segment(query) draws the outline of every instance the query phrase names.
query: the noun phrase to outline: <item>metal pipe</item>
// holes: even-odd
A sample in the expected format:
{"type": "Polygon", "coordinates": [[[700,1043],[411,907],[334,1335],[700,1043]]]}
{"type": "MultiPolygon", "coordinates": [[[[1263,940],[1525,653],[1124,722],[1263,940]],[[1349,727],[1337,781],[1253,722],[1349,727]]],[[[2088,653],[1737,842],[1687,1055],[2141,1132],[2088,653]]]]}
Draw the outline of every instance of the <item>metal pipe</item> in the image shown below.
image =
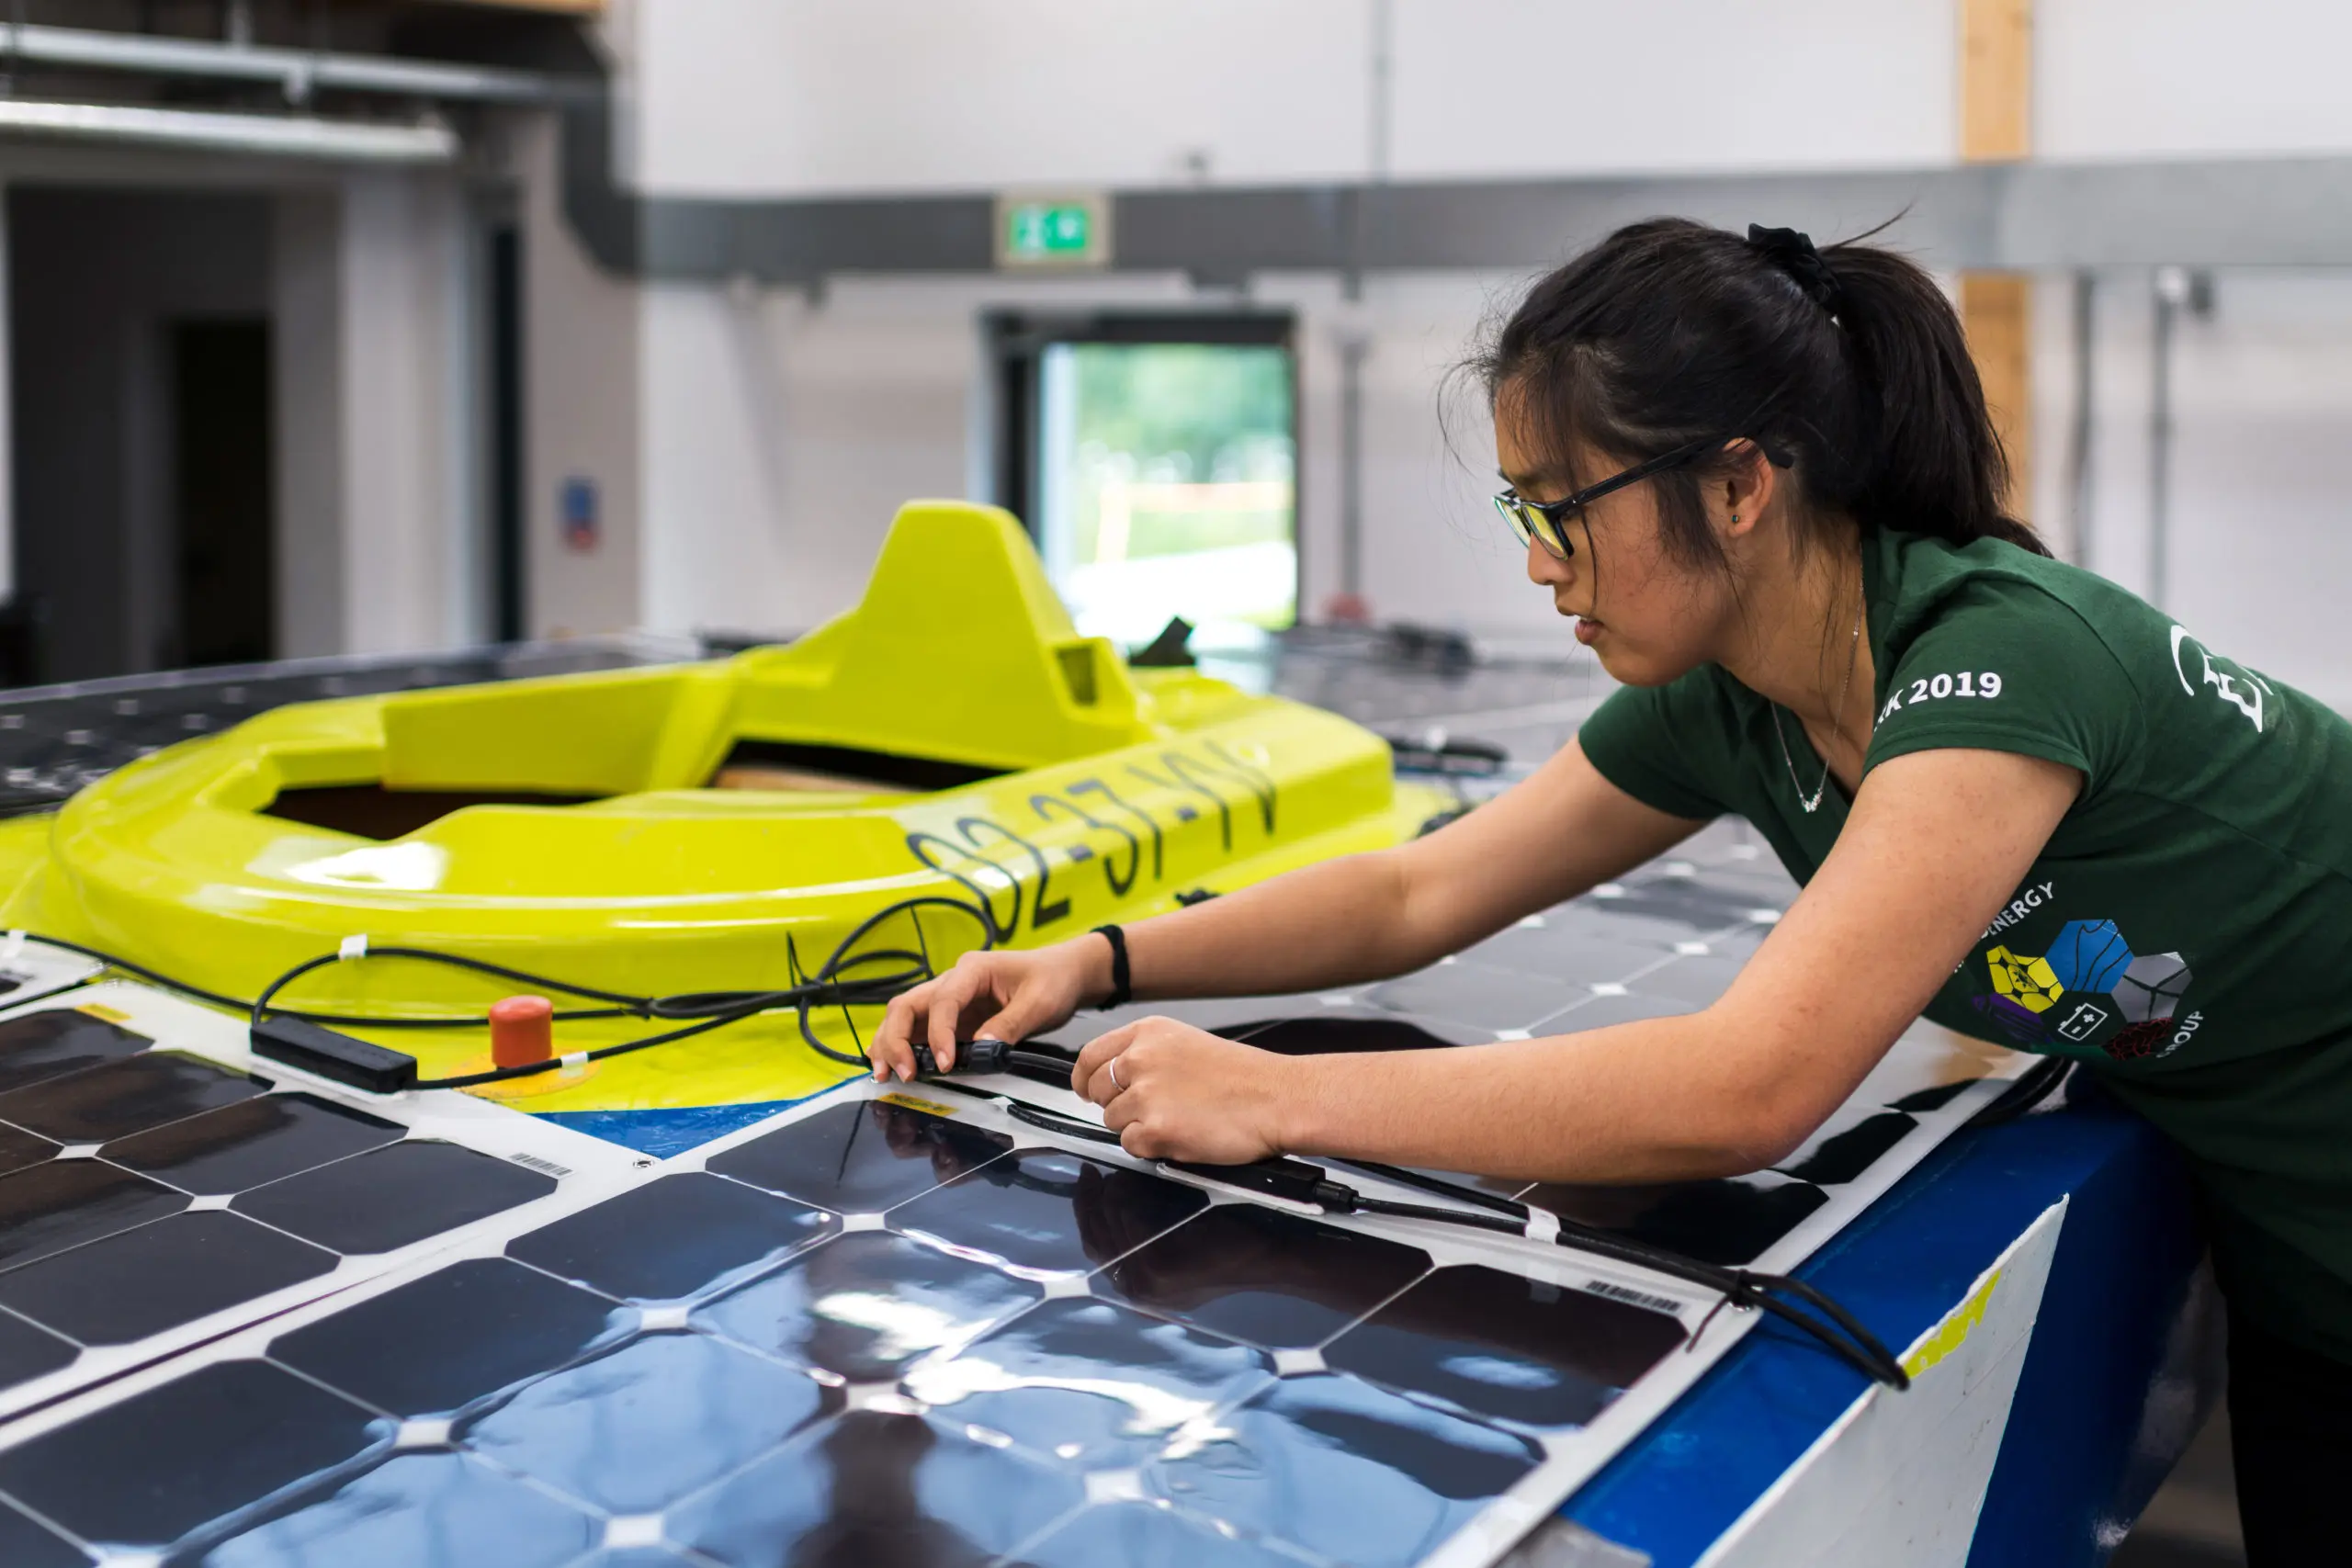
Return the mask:
{"type": "Polygon", "coordinates": [[[319,119],[315,118],[235,114],[0,98],[0,132],[19,131],[66,138],[160,145],[217,152],[302,156],[355,163],[414,164],[449,162],[457,158],[461,144],[455,131],[440,124],[398,125],[319,119]]]}
{"type": "Polygon", "coordinates": [[[2178,312],[2188,298],[2188,284],[2186,273],[2178,267],[2159,267],[2154,280],[2154,310],[2152,363],[2148,567],[2148,603],[2163,611],[2167,589],[2168,541],[2171,505],[2170,484],[2174,421],[2172,403],[2173,355],[2178,312]]]}
{"type": "Polygon", "coordinates": [[[1363,609],[1363,375],[1370,346],[1363,303],[1365,265],[1373,248],[1372,226],[1383,214],[1380,202],[1390,171],[1392,60],[1392,0],[1370,0],[1371,51],[1368,64],[1367,186],[1351,201],[1349,254],[1341,282],[1350,317],[1340,346],[1340,592],[1351,614],[1363,609]]]}
{"type": "Polygon", "coordinates": [[[9,28],[12,63],[36,63],[148,73],[277,84],[293,103],[320,89],[492,103],[544,104],[594,96],[602,88],[593,80],[515,70],[115,33],[18,23],[9,28]]]}
{"type": "Polygon", "coordinates": [[[2068,453],[2071,520],[2075,564],[2087,568],[2092,566],[2095,487],[2094,472],[2097,275],[2086,268],[2076,271],[2073,282],[2075,372],[2074,404],[2068,453]]]}

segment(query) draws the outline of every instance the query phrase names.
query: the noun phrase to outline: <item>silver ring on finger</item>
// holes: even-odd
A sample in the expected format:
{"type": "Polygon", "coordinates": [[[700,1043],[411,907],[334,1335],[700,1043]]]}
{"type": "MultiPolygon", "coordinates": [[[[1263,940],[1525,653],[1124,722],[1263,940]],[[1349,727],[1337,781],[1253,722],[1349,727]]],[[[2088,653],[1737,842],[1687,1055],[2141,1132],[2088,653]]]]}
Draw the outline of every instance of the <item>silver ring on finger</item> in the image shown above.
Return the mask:
{"type": "Polygon", "coordinates": [[[1125,1088],[1117,1072],[1117,1057],[1114,1056],[1107,1065],[1108,1075],[1117,1090],[1124,1092],[1125,1088]]]}

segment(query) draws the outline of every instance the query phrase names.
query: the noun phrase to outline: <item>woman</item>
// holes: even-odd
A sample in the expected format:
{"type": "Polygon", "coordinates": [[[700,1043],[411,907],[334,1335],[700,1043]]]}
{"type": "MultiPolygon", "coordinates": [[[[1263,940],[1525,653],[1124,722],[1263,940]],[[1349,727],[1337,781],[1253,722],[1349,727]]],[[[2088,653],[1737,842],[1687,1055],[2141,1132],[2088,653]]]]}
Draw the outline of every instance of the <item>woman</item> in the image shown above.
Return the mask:
{"type": "Polygon", "coordinates": [[[2257,1564],[2334,1539],[2330,1483],[2352,1448],[2352,724],[2228,660],[2117,586],[2056,561],[2000,507],[2007,473],[1956,317],[1927,275],[1885,250],[1661,220],[1624,229],[1537,284],[1481,359],[1506,490],[1497,502],[1527,545],[1527,571],[1623,687],[1542,770],[1498,799],[1414,844],[1318,864],[1135,927],[1035,951],[978,953],[894,1003],[872,1049],[878,1074],[909,1075],[915,1035],[949,1061],[957,1037],[1023,1038],[1121,992],[1119,949],[1136,997],[1287,993],[1352,985],[1416,969],[1640,864],[1726,811],[1758,828],[1805,890],[1721,999],[1702,1011],[1550,1038],[1440,1051],[1285,1058],[1156,1017],[1110,1032],[1083,1049],[1072,1080],[1134,1154],[1237,1163],[1286,1151],[1573,1183],[1702,1179],[1781,1161],[1842,1101],[1916,1015],[2029,1050],[2075,1056],[2189,1154],[2232,1315],[2233,1412],[2247,1539],[2257,1564]]]}

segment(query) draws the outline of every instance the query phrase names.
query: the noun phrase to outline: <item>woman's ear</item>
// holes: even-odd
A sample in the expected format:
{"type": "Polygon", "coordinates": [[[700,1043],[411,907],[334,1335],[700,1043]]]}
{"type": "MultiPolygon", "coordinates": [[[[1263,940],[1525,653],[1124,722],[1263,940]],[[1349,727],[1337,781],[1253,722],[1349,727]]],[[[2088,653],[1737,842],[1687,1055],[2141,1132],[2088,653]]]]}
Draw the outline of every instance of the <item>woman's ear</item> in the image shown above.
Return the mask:
{"type": "Polygon", "coordinates": [[[1713,519],[1726,542],[1744,539],[1753,534],[1777,493],[1777,470],[1755,443],[1743,443],[1744,451],[1732,454],[1732,465],[1711,490],[1713,519]]]}

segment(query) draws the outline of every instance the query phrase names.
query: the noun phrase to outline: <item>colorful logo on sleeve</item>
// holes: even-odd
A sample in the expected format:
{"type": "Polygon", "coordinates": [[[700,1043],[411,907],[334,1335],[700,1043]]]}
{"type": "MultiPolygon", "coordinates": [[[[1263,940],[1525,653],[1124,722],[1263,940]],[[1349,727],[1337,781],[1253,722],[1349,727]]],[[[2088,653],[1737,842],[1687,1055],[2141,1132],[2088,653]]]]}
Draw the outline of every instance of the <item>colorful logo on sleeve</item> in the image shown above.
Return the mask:
{"type": "Polygon", "coordinates": [[[1984,952],[1988,988],[1973,998],[1973,1006],[2022,1046],[2045,1046],[2056,1042],[2097,1047],[2119,1062],[2166,1055],[2188,1041],[2202,1020],[2191,1012],[2184,1028],[2176,1021],[2192,976],[2179,953],[2134,955],[2113,920],[2066,921],[2045,955],[2021,954],[2002,944],[1984,952]]]}

